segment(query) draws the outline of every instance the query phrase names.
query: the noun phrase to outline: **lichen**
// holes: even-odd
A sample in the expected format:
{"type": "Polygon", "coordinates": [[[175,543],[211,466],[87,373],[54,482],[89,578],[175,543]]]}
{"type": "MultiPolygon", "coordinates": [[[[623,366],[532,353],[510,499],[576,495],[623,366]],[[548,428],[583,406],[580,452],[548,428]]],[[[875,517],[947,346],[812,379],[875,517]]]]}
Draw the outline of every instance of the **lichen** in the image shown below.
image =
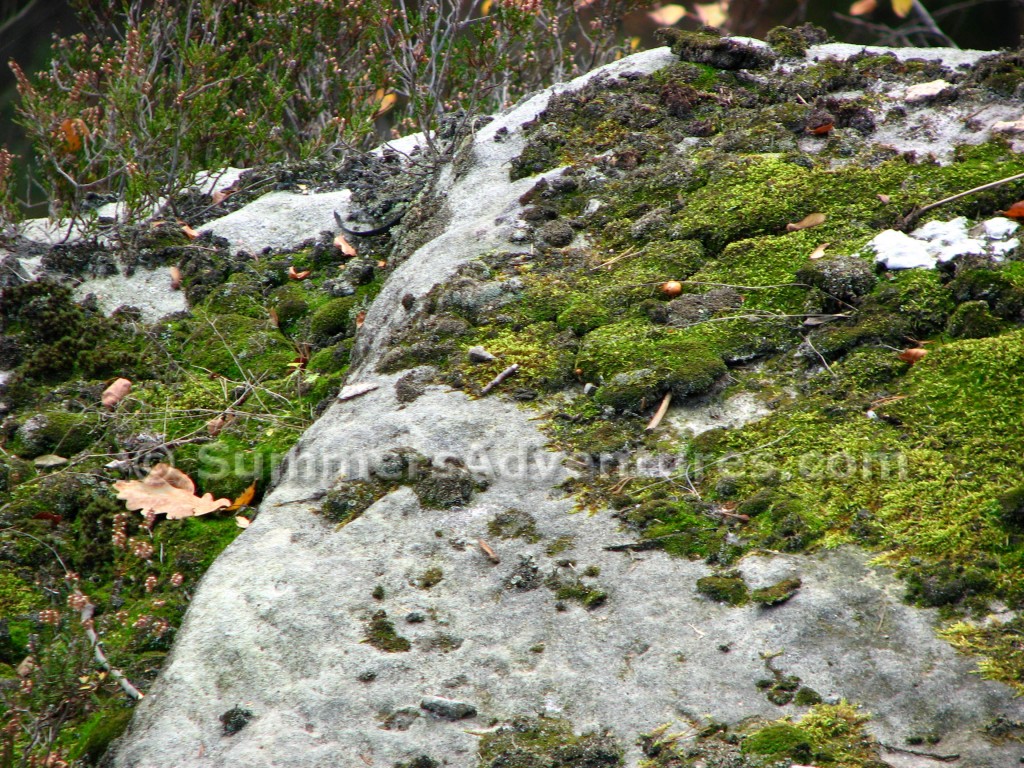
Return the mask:
{"type": "Polygon", "coordinates": [[[520,717],[481,737],[478,749],[478,768],[612,768],[622,765],[622,749],[609,734],[593,733],[575,734],[570,723],[561,719],[520,717]]]}

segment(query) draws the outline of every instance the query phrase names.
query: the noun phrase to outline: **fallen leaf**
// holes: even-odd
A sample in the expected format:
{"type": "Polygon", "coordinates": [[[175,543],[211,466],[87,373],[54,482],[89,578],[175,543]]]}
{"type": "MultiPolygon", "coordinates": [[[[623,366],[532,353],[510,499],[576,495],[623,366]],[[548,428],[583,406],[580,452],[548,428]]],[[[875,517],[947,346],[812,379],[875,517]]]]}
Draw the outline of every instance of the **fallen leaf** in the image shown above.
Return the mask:
{"type": "Polygon", "coordinates": [[[219,205],[230,196],[230,193],[222,190],[217,190],[212,194],[211,199],[212,205],[216,206],[219,205]]]}
{"type": "Polygon", "coordinates": [[[278,315],[275,308],[271,307],[268,311],[269,317],[271,323],[275,328],[279,328],[280,326],[279,316],[278,315]]]}
{"type": "Polygon", "coordinates": [[[356,314],[355,319],[356,329],[361,328],[365,320],[366,315],[366,311],[361,311],[356,314]]]}
{"type": "Polygon", "coordinates": [[[834,129],[834,122],[826,122],[812,128],[807,128],[808,132],[814,135],[826,135],[834,129]]]}
{"type": "Polygon", "coordinates": [[[334,239],[333,244],[342,251],[343,254],[348,257],[355,257],[357,254],[357,250],[348,242],[343,233],[338,233],[334,239]]]}
{"type": "Polygon", "coordinates": [[[912,9],[913,5],[913,0],[892,0],[892,7],[895,14],[900,18],[906,18],[912,9]]]}
{"type": "Polygon", "coordinates": [[[378,106],[375,112],[371,115],[370,119],[375,120],[387,113],[394,108],[397,101],[397,95],[393,92],[386,92],[382,89],[377,89],[375,96],[378,102],[378,106]]]}
{"type": "Polygon", "coordinates": [[[696,14],[702,24],[713,27],[720,27],[728,20],[728,3],[724,0],[718,2],[704,3],[705,4],[697,3],[694,7],[696,14]]]}
{"type": "Polygon", "coordinates": [[[117,378],[104,390],[101,396],[101,402],[104,407],[111,408],[119,402],[131,391],[132,385],[131,381],[125,378],[117,378]]]}
{"type": "Polygon", "coordinates": [[[380,384],[369,382],[347,385],[341,390],[337,396],[338,400],[343,401],[354,398],[361,395],[379,388],[380,384]]]}
{"type": "Polygon", "coordinates": [[[495,564],[500,563],[500,558],[490,546],[482,539],[478,539],[478,545],[490,561],[495,564]]]}
{"type": "Polygon", "coordinates": [[[878,193],[877,198],[884,204],[889,204],[890,200],[891,199],[889,195],[882,193],[878,193]]]}
{"type": "Polygon", "coordinates": [[[245,529],[249,527],[252,521],[243,516],[235,516],[235,520],[236,524],[239,528],[245,529]]]}
{"type": "Polygon", "coordinates": [[[377,267],[380,269],[384,269],[388,266],[388,262],[385,260],[378,260],[377,263],[377,267]]]}
{"type": "Polygon", "coordinates": [[[1011,205],[1006,211],[1000,212],[1002,215],[1010,218],[1020,220],[1024,219],[1024,201],[1018,201],[1011,205]]]}
{"type": "Polygon", "coordinates": [[[171,280],[171,290],[178,290],[181,288],[182,280],[182,274],[180,270],[177,266],[171,266],[169,269],[171,280]]]}
{"type": "Polygon", "coordinates": [[[297,271],[294,266],[290,266],[287,274],[290,279],[297,280],[305,280],[310,276],[311,272],[308,270],[301,271],[297,271]]]}
{"type": "Polygon", "coordinates": [[[687,15],[687,11],[682,6],[674,4],[668,4],[647,12],[648,17],[656,24],[660,26],[673,26],[679,21],[687,15]]]}
{"type": "Polygon", "coordinates": [[[226,508],[226,511],[235,511],[250,504],[254,497],[256,492],[256,483],[254,482],[249,486],[234,500],[230,506],[226,508]]]}
{"type": "Polygon", "coordinates": [[[126,508],[130,511],[150,511],[156,514],[166,514],[168,519],[179,519],[207,514],[230,506],[231,501],[227,499],[214,499],[208,492],[201,497],[195,495],[195,485],[189,476],[168,464],[158,463],[151,468],[146,478],[142,480],[118,481],[112,485],[118,491],[117,498],[125,501],[126,508]]]}
{"type": "Polygon", "coordinates": [[[184,234],[191,240],[197,239],[199,237],[199,233],[187,224],[182,224],[181,228],[184,234]]]}
{"type": "Polygon", "coordinates": [[[787,224],[786,230],[790,232],[798,231],[818,226],[826,221],[825,213],[816,212],[807,215],[799,222],[787,224]]]}
{"type": "Polygon", "coordinates": [[[826,242],[818,245],[810,255],[808,259],[815,260],[820,259],[824,257],[825,251],[831,244],[826,242]]]}
{"type": "Polygon", "coordinates": [[[928,350],[923,348],[908,348],[897,356],[900,360],[912,365],[920,361],[923,357],[927,355],[928,350]]]}
{"type": "Polygon", "coordinates": [[[858,0],[850,6],[848,12],[850,16],[862,16],[872,13],[877,7],[877,0],[858,0]]]}
{"type": "Polygon", "coordinates": [[[213,437],[218,436],[222,430],[233,422],[235,417],[229,414],[216,417],[207,422],[206,426],[208,434],[213,437]]]}

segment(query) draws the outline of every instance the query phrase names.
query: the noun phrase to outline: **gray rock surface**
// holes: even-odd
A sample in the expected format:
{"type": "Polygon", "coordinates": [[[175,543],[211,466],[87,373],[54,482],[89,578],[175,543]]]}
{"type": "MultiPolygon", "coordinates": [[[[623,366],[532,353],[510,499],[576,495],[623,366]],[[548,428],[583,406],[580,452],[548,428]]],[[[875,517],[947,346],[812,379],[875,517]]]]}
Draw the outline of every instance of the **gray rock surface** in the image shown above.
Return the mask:
{"type": "MultiPolygon", "coordinates": [[[[518,714],[566,717],[577,731],[609,729],[626,750],[626,764],[638,765],[637,736],[669,722],[675,730],[707,717],[733,722],[752,716],[775,718],[803,710],[771,704],[754,684],[767,675],[763,655],[777,654],[772,663],[827,698],[855,700],[875,716],[868,727],[884,744],[903,745],[910,734],[941,733],[943,753],[960,753],[959,767],[984,768],[1017,764],[1020,745],[990,743],[979,732],[995,715],[1024,720],[1024,709],[1007,688],[972,675],[973,664],[934,635],[935,614],[902,603],[903,585],[857,550],[842,549],[811,556],[749,556],[738,566],[753,589],[798,575],[803,585],[791,600],[772,608],[723,606],[697,594],[695,581],[711,572],[707,565],[656,553],[609,552],[604,548],[626,538],[608,513],[577,513],[558,485],[568,476],[561,457],[549,452],[529,413],[497,397],[472,400],[462,393],[431,385],[413,400],[400,395],[409,373],[375,374],[391,333],[404,321],[403,296],[418,299],[467,261],[507,244],[518,213],[517,199],[536,179],[508,183],[508,163],[524,146],[518,127],[541,111],[551,93],[570,84],[538,94],[486,126],[475,138],[472,165],[444,178],[449,225],[396,269],[366,316],[349,385],[379,385],[332,406],[294,448],[256,520],[209,568],[159,681],[141,705],[112,762],[120,768],[387,766],[426,755],[452,768],[475,766],[479,733],[518,714]],[[317,515],[324,493],[345,478],[365,477],[383,453],[402,448],[415,450],[440,467],[453,458],[487,482],[463,507],[426,510],[408,486],[391,492],[340,530],[317,515]],[[600,570],[585,583],[606,593],[604,603],[590,610],[572,601],[561,606],[549,584],[576,580],[588,565],[600,570]],[[536,536],[494,538],[487,524],[509,509],[532,515],[536,536]],[[388,653],[367,642],[370,620],[382,610],[410,650],[388,653]],[[221,717],[236,706],[254,713],[244,729],[226,737],[221,717]],[[476,542],[486,538],[500,561],[496,565],[476,542]],[[548,555],[548,545],[561,538],[567,550],[548,555]],[[425,571],[442,576],[425,589],[425,571]]],[[[279,247],[280,206],[251,210],[246,227],[217,231],[241,248],[279,247]],[[258,234],[250,226],[273,216],[258,234]]],[[[664,48],[619,61],[606,72],[650,71],[672,60],[664,48]]],[[[933,766],[934,761],[893,751],[885,756],[894,766],[933,766]]],[[[303,237],[316,235],[318,218],[303,237]]]]}

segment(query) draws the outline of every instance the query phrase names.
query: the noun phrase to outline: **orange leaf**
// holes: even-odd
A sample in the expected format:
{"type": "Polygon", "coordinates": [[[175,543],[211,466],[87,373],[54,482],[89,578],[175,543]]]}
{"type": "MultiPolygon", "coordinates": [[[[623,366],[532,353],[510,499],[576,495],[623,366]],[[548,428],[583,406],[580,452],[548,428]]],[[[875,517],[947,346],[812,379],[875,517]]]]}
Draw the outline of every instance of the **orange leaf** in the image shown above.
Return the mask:
{"type": "Polygon", "coordinates": [[[928,350],[920,347],[918,348],[910,348],[897,355],[900,360],[912,365],[920,361],[927,354],[928,350]]]}
{"type": "Polygon", "coordinates": [[[132,385],[131,381],[125,378],[116,378],[102,393],[101,400],[103,407],[112,408],[126,396],[130,392],[132,385]]]}
{"type": "Polygon", "coordinates": [[[288,272],[288,278],[295,280],[304,280],[308,278],[311,273],[309,270],[301,271],[297,271],[294,266],[290,266],[288,272]]]}
{"type": "Polygon", "coordinates": [[[191,240],[197,239],[199,237],[199,233],[187,224],[182,224],[181,226],[182,230],[187,237],[191,240]]]}
{"type": "Polygon", "coordinates": [[[215,499],[208,493],[200,497],[195,495],[195,487],[192,479],[179,470],[166,464],[161,463],[153,466],[145,479],[141,480],[119,481],[113,484],[118,493],[118,498],[125,501],[127,510],[151,511],[156,514],[166,514],[168,519],[179,519],[206,514],[228,507],[232,502],[227,499],[215,499]]]}
{"type": "Polygon", "coordinates": [[[834,129],[834,123],[830,121],[811,128],[807,128],[808,132],[814,135],[826,135],[834,129]]]}
{"type": "Polygon", "coordinates": [[[1024,219],[1024,201],[1019,201],[1014,203],[1005,211],[1000,213],[1005,216],[1010,218],[1019,220],[1024,219]]]}
{"type": "Polygon", "coordinates": [[[809,214],[799,222],[787,224],[787,231],[792,232],[815,227],[825,222],[826,218],[825,214],[818,212],[809,214]]]}
{"type": "Polygon", "coordinates": [[[355,322],[357,329],[362,327],[365,320],[366,313],[365,311],[361,311],[356,314],[355,318],[355,322]]]}
{"type": "Polygon", "coordinates": [[[182,274],[180,270],[177,266],[171,266],[169,269],[171,280],[171,286],[172,290],[178,290],[181,288],[182,280],[182,274]]]}
{"type": "Polygon", "coordinates": [[[235,511],[249,504],[254,498],[256,491],[256,482],[254,482],[244,490],[233,502],[230,506],[226,508],[226,511],[235,511]]]}
{"type": "Polygon", "coordinates": [[[895,14],[901,18],[906,18],[909,14],[913,7],[913,0],[892,0],[892,7],[895,14]]]}
{"type": "Polygon", "coordinates": [[[345,256],[349,257],[353,257],[357,255],[357,250],[348,242],[343,233],[339,233],[333,241],[335,246],[340,249],[345,256]]]}
{"type": "Polygon", "coordinates": [[[393,109],[397,101],[397,95],[393,92],[384,93],[382,89],[378,89],[375,95],[378,100],[378,109],[371,115],[370,119],[375,120],[393,109]]]}
{"type": "Polygon", "coordinates": [[[858,0],[850,6],[848,13],[852,16],[861,16],[871,14],[877,7],[877,0],[858,0]]]}

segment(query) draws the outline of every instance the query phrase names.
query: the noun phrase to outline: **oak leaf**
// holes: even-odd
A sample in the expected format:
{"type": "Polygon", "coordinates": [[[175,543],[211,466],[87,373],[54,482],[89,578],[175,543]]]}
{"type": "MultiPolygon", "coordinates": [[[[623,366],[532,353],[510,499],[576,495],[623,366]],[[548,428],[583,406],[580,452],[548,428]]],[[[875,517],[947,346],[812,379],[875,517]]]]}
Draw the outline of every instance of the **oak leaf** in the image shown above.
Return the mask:
{"type": "Polygon", "coordinates": [[[1024,201],[1019,201],[1012,204],[1006,211],[1002,212],[1002,215],[1016,220],[1020,220],[1024,219],[1024,201]]]}
{"type": "Polygon", "coordinates": [[[343,233],[340,233],[335,236],[333,243],[346,257],[355,257],[357,254],[357,249],[348,242],[343,233]]]}
{"type": "Polygon", "coordinates": [[[256,493],[256,483],[254,482],[244,490],[231,504],[225,511],[235,511],[251,503],[256,493]]]}
{"type": "Polygon", "coordinates": [[[125,501],[126,507],[129,511],[150,511],[156,514],[166,514],[168,519],[179,519],[207,514],[230,506],[232,501],[225,499],[214,499],[208,492],[201,497],[195,495],[195,485],[189,476],[168,464],[158,463],[151,468],[147,477],[142,480],[119,481],[114,483],[114,487],[118,492],[117,498],[125,501]]]}
{"type": "Polygon", "coordinates": [[[790,232],[798,231],[811,228],[818,226],[826,221],[825,213],[815,212],[808,215],[798,222],[787,224],[786,229],[790,232]]]}

